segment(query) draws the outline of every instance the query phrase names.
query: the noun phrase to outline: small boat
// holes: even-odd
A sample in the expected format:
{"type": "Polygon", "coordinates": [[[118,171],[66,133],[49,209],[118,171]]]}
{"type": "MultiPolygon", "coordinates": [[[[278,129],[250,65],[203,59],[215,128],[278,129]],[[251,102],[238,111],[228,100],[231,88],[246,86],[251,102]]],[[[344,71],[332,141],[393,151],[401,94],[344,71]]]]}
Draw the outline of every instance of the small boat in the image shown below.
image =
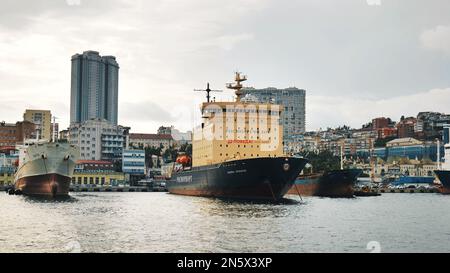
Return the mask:
{"type": "MultiPolygon", "coordinates": [[[[439,191],[443,194],[450,194],[450,144],[448,143],[444,145],[445,155],[445,160],[443,166],[442,165],[443,168],[435,171],[435,173],[437,177],[441,184],[439,188],[439,191]]],[[[450,132],[450,127],[446,127],[445,129],[449,134],[450,132]]]]}
{"type": "Polygon", "coordinates": [[[358,190],[355,190],[354,195],[358,197],[366,197],[381,196],[381,194],[377,191],[372,190],[370,187],[366,186],[365,186],[358,190]]]}

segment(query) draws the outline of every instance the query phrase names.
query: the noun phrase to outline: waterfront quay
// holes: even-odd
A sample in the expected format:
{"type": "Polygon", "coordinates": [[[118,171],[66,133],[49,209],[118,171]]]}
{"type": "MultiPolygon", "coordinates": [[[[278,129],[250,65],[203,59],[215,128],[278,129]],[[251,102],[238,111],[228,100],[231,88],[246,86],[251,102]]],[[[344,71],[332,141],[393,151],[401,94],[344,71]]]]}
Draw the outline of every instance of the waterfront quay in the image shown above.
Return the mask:
{"type": "MultiPolygon", "coordinates": [[[[86,187],[75,185],[74,185],[70,187],[70,192],[164,192],[167,190],[163,187],[161,187],[155,186],[156,187],[148,186],[104,186],[90,187],[86,187]]],[[[6,186],[0,186],[0,191],[6,191],[14,186],[10,186],[4,185],[6,186]]]]}
{"type": "MultiPolygon", "coordinates": [[[[70,192],[76,193],[81,192],[115,192],[119,193],[134,192],[167,192],[166,187],[157,186],[153,187],[149,186],[104,186],[88,187],[76,185],[72,185],[70,188],[70,192]]],[[[401,189],[391,189],[387,188],[385,189],[371,189],[370,192],[373,193],[389,194],[390,193],[410,193],[408,194],[417,193],[439,193],[439,190],[437,188],[413,189],[407,189],[409,188],[401,189]]],[[[0,186],[0,191],[7,191],[11,186],[0,186]]],[[[285,197],[289,198],[290,194],[285,197]]]]}
{"type": "Polygon", "coordinates": [[[166,192],[165,188],[161,187],[157,187],[135,186],[107,186],[89,187],[71,186],[70,188],[70,192],[166,192]]]}
{"type": "MultiPolygon", "coordinates": [[[[436,188],[430,188],[428,189],[381,189],[376,192],[380,193],[439,193],[439,190],[436,188]]],[[[375,192],[377,191],[372,191],[375,192]]]]}

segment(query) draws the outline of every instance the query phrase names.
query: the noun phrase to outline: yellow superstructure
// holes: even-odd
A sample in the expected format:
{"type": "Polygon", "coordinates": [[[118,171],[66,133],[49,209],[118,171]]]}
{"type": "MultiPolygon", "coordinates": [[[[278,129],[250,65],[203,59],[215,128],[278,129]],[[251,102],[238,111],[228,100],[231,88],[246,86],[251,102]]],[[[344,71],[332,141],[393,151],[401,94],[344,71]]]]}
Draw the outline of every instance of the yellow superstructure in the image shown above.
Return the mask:
{"type": "Polygon", "coordinates": [[[247,79],[236,72],[236,84],[228,84],[228,88],[236,90],[236,101],[232,102],[206,102],[201,105],[201,109],[204,121],[200,127],[194,130],[193,139],[193,167],[203,166],[236,160],[269,157],[281,157],[285,156],[283,150],[283,129],[280,123],[280,118],[282,109],[279,105],[247,101],[241,100],[241,92],[242,86],[241,82],[247,79]]]}

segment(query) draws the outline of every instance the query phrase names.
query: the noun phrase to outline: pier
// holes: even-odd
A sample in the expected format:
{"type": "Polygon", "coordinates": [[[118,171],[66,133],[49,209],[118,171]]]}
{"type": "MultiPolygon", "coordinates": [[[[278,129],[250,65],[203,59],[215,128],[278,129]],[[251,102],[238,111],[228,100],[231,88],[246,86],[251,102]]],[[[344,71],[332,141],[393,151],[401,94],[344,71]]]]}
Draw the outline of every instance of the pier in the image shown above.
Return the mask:
{"type": "MultiPolygon", "coordinates": [[[[71,186],[70,188],[70,192],[166,192],[165,188],[160,187],[156,187],[152,188],[153,187],[131,186],[120,187],[114,186],[110,186],[88,187],[77,187],[71,186]]],[[[0,186],[0,192],[4,192],[13,187],[11,186],[0,186]]]]}
{"type": "Polygon", "coordinates": [[[377,191],[380,193],[440,193],[440,191],[436,188],[431,188],[429,189],[381,189],[377,191]]]}

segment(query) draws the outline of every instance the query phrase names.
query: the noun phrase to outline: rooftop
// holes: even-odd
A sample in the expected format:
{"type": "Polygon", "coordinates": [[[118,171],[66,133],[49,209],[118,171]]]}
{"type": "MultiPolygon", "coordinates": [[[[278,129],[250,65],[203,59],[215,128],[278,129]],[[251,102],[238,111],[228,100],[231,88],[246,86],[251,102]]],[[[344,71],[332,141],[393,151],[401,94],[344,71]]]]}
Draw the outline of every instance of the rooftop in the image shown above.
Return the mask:
{"type": "Polygon", "coordinates": [[[107,161],[91,160],[80,160],[75,164],[114,164],[111,162],[107,161]]]}
{"type": "Polygon", "coordinates": [[[168,134],[130,134],[130,139],[136,139],[155,140],[173,140],[173,139],[172,135],[168,134]]]}
{"type": "Polygon", "coordinates": [[[403,138],[395,139],[391,141],[390,140],[387,144],[388,147],[395,146],[400,146],[415,145],[422,144],[423,142],[418,140],[414,138],[408,137],[410,138],[403,138]]]}

